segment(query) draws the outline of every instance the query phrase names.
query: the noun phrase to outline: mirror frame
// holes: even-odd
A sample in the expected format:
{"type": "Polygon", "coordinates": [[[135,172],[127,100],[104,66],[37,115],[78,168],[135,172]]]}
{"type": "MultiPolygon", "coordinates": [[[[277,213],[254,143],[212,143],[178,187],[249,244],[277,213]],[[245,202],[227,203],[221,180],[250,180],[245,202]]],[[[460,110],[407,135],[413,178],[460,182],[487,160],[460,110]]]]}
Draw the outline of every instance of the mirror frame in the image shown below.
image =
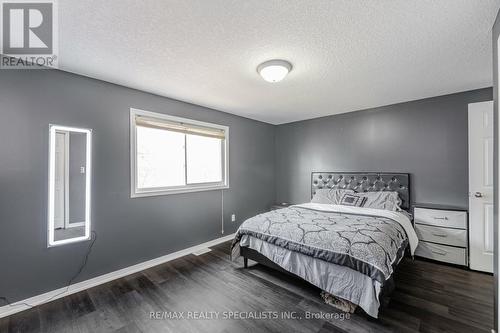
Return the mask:
{"type": "Polygon", "coordinates": [[[48,187],[48,221],[47,246],[51,247],[83,241],[90,240],[91,236],[91,169],[92,163],[91,159],[92,155],[92,130],[89,129],[49,124],[49,164],[48,187]],[[86,134],[86,177],[85,182],[86,186],[85,193],[85,235],[83,236],[59,240],[54,240],[54,220],[55,214],[54,210],[55,192],[55,151],[56,131],[63,131],[81,133],[86,134]]]}

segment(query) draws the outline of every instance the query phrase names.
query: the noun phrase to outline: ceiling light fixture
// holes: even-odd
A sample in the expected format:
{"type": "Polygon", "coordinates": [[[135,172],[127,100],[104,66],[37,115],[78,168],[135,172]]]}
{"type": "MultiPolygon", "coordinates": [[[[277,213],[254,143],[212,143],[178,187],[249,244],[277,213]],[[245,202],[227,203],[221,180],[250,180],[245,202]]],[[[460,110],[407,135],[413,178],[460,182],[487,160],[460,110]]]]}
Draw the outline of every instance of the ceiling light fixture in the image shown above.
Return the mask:
{"type": "Polygon", "coordinates": [[[292,66],[290,62],[283,60],[276,59],[274,60],[270,60],[265,62],[261,64],[257,67],[257,71],[262,77],[265,81],[273,83],[278,82],[284,79],[288,73],[292,70],[292,66]]]}

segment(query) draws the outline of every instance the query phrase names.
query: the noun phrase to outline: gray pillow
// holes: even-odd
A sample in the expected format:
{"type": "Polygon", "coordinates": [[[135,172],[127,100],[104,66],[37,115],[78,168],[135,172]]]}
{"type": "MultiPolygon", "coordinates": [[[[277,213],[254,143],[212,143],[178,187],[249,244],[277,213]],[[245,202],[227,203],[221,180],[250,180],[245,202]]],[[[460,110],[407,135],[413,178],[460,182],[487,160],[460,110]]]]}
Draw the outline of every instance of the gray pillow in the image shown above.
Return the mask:
{"type": "Polygon", "coordinates": [[[354,194],[356,193],[352,190],[344,189],[318,189],[314,195],[311,201],[312,203],[329,204],[339,205],[344,194],[348,193],[349,194],[354,194]]]}
{"type": "Polygon", "coordinates": [[[379,191],[377,192],[365,192],[357,193],[357,195],[362,196],[366,198],[366,200],[363,207],[367,208],[382,209],[393,211],[400,211],[401,200],[398,193],[393,191],[379,191]]]}

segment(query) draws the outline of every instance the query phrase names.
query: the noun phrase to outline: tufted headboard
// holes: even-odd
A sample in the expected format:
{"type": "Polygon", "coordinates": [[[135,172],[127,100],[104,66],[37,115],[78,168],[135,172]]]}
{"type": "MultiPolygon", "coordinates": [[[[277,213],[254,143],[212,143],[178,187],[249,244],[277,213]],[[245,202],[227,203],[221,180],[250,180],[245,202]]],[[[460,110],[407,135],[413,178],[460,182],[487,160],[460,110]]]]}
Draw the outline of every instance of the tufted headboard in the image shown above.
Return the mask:
{"type": "Polygon", "coordinates": [[[406,173],[349,172],[312,172],[311,183],[311,197],[315,194],[315,190],[323,188],[330,188],[351,189],[358,192],[394,191],[398,192],[402,202],[401,208],[409,212],[411,203],[410,198],[410,175],[406,173]]]}

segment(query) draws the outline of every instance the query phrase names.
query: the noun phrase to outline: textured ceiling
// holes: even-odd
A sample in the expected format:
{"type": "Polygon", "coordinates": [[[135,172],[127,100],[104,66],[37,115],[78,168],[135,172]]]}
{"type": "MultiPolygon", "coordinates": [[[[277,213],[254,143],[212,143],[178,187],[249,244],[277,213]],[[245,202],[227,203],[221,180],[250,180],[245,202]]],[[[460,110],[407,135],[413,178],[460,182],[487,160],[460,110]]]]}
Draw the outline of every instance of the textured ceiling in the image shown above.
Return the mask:
{"type": "Polygon", "coordinates": [[[59,0],[60,50],[59,63],[61,69],[274,124],[284,123],[484,87],[492,86],[492,63],[491,28],[500,5],[500,0],[324,0],[281,1],[243,0],[238,1],[220,0],[59,0]],[[294,68],[285,80],[276,84],[267,83],[258,76],[256,68],[262,61],[280,57],[291,62],[294,68]]]}

